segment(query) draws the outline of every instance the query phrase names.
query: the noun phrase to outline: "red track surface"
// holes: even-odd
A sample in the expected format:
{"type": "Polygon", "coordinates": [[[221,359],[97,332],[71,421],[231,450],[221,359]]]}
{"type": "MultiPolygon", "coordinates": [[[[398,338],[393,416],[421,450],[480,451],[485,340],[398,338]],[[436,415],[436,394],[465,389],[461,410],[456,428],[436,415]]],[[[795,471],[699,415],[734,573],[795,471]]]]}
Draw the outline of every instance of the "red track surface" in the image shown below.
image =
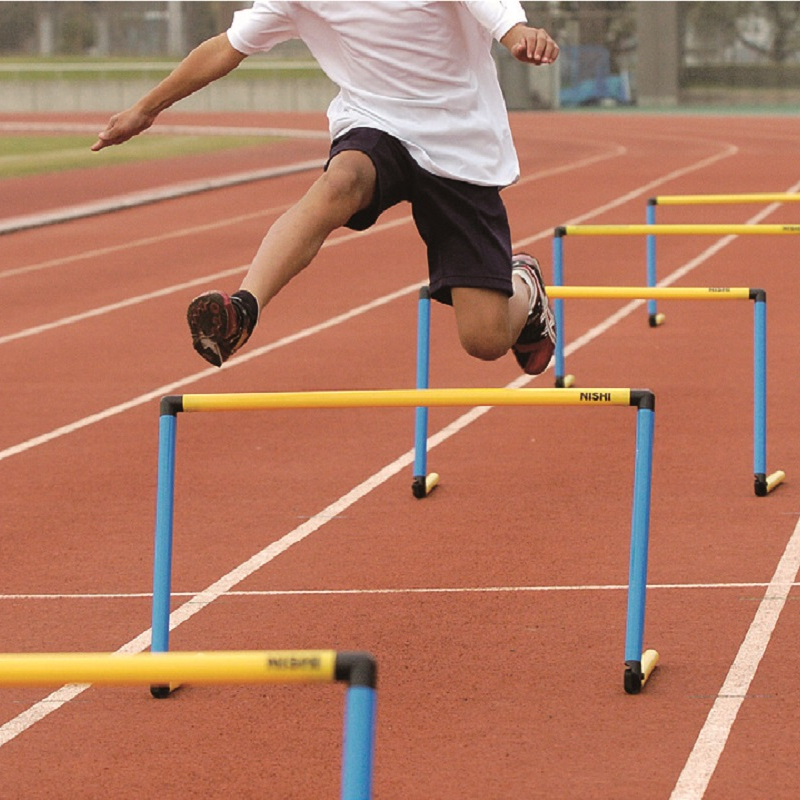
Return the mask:
{"type": "MultiPolygon", "coordinates": [[[[660,302],[668,323],[651,331],[643,306],[591,334],[566,362],[581,386],[650,388],[657,399],[646,646],[661,652],[661,663],[640,696],[625,695],[622,680],[635,412],[625,408],[494,408],[430,451],[429,464],[443,484],[423,502],[412,498],[408,465],[172,631],[175,650],[320,648],[369,650],[380,664],[374,797],[384,800],[495,798],[668,798],[686,766],[696,788],[682,795],[707,798],[794,798],[800,781],[796,643],[800,621],[794,588],[768,586],[782,557],[792,583],[797,569],[800,451],[796,419],[800,285],[796,237],[660,238],[659,278],[693,263],[677,285],[762,287],[769,293],[768,470],[786,469],[788,481],[764,499],[752,491],[752,309],[749,303],[660,302]],[[710,740],[727,742],[718,760],[695,746],[712,707],[725,713],[735,707],[710,740]],[[739,652],[740,689],[722,686],[739,652]],[[774,632],[756,614],[780,614],[774,632]],[[762,632],[764,647],[752,645],[747,633],[762,632]]],[[[159,396],[170,393],[414,387],[416,290],[426,276],[424,255],[405,206],[394,210],[367,235],[336,235],[314,264],[271,305],[246,351],[222,371],[207,369],[191,349],[183,313],[190,297],[207,287],[234,288],[267,226],[313,176],[295,175],[2,237],[0,498],[2,577],[0,651],[114,651],[139,638],[149,627],[159,396]],[[407,294],[305,336],[283,340],[404,288],[407,294]]],[[[166,701],[153,701],[146,689],[90,688],[62,704],[45,690],[0,689],[0,769],[3,798],[330,798],[338,796],[342,687],[185,687],[166,701]]],[[[173,604],[178,607],[411,450],[414,416],[407,410],[187,414],[179,417],[173,604]]],[[[657,194],[780,192],[798,189],[796,118],[574,114],[537,114],[512,117],[525,179],[505,193],[516,245],[539,254],[549,276],[552,229],[561,223],[643,223],[646,199],[657,194]]],[[[231,154],[3,182],[0,219],[191,179],[325,156],[325,142],[298,141],[231,154]]],[[[594,236],[565,242],[568,284],[643,285],[644,239],[594,236]]],[[[449,309],[433,308],[431,386],[505,386],[519,377],[513,360],[481,365],[460,352],[449,309]]],[[[623,301],[567,301],[568,345],[628,304],[623,301]]],[[[660,209],[659,222],[754,222],[759,206],[660,209]]],[[[266,116],[209,122],[324,127],[322,117],[266,116]]],[[[800,223],[800,205],[785,204],[757,221],[800,223]]],[[[432,410],[431,435],[463,416],[463,409],[432,410]]],[[[552,386],[551,371],[529,385],[552,386]]]]}

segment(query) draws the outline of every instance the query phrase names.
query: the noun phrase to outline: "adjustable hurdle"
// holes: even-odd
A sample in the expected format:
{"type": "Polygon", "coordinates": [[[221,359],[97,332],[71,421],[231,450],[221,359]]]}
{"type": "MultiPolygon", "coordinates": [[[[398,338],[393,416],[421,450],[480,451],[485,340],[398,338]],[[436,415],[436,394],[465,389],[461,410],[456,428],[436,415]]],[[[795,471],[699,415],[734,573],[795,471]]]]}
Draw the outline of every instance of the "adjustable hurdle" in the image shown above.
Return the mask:
{"type": "Polygon", "coordinates": [[[567,297],[590,297],[666,298],[704,300],[725,300],[748,299],[754,301],[754,410],[753,414],[754,446],[753,469],[756,496],[765,496],[785,479],[785,472],[778,470],[768,476],[766,469],[766,293],[760,289],[731,288],[631,287],[564,287],[563,282],[563,238],[567,235],[642,235],[655,226],[656,233],[676,234],[685,233],[695,234],[704,233],[719,235],[734,233],[759,234],[800,234],[800,225],[576,225],[556,228],[553,243],[553,277],[555,286],[547,288],[548,295],[554,298],[553,307],[558,335],[555,352],[555,386],[568,387],[574,383],[574,376],[565,374],[564,359],[564,319],[563,300],[567,297]]]}
{"type": "MultiPolygon", "coordinates": [[[[766,293],[760,289],[737,288],[641,287],[577,286],[547,286],[546,293],[555,303],[567,298],[614,299],[639,299],[654,298],[694,300],[735,300],[748,299],[754,302],[753,437],[753,469],[755,494],[760,497],[765,496],[783,482],[786,476],[783,470],[767,472],[766,306],[766,293]]],[[[436,472],[426,476],[427,460],[427,409],[418,409],[415,421],[414,470],[412,490],[415,497],[424,498],[439,483],[440,477],[436,472]]],[[[429,329],[430,299],[425,286],[420,292],[417,368],[418,384],[427,387],[429,375],[429,329]]],[[[563,310],[561,327],[557,327],[557,339],[554,357],[555,383],[557,388],[572,387],[576,376],[565,373],[563,323],[563,310]]]]}
{"type": "MultiPolygon", "coordinates": [[[[626,627],[624,689],[630,694],[638,694],[660,659],[656,650],[643,650],[647,562],[649,531],[655,397],[649,390],[617,389],[414,389],[407,390],[342,391],[175,395],[162,398],[160,406],[152,616],[152,653],[166,653],[169,648],[169,617],[174,516],[175,458],[178,414],[182,412],[211,412],[286,409],[420,407],[530,406],[534,405],[585,406],[631,406],[637,409],[628,593],[626,627]]],[[[174,685],[160,685],[153,694],[160,697],[166,696],[174,685]]]]}
{"type": "MultiPolygon", "coordinates": [[[[686,205],[756,204],[771,203],[800,202],[800,194],[792,193],[755,193],[751,194],[719,194],[671,195],[651,197],[647,200],[646,223],[650,225],[656,225],[656,206],[661,205],[673,206],[686,205]]],[[[648,287],[655,287],[657,283],[656,252],[656,235],[648,234],[646,238],[646,274],[648,287]]],[[[647,300],[648,320],[651,327],[657,327],[665,322],[665,314],[658,312],[656,298],[647,300]]]]}
{"type": "MultiPolygon", "coordinates": [[[[800,234],[800,225],[760,224],[655,224],[655,205],[648,205],[647,223],[642,225],[635,224],[625,225],[575,225],[559,226],[555,228],[553,242],[553,278],[556,285],[563,285],[563,237],[567,235],[619,236],[624,235],[642,235],[646,236],[647,258],[647,286],[653,288],[656,284],[656,235],[795,235],[800,234]]],[[[650,327],[656,327],[664,322],[665,316],[657,312],[654,297],[648,305],[650,327]]],[[[563,326],[561,301],[556,301],[554,305],[557,326],[560,331],[563,326]]],[[[781,195],[762,195],[762,197],[777,197],[781,195]]]]}
{"type": "Polygon", "coordinates": [[[72,683],[123,686],[188,682],[206,685],[267,683],[280,684],[344,682],[348,684],[345,703],[343,748],[341,774],[341,800],[368,800],[372,797],[377,669],[373,656],[359,651],[301,650],[297,651],[222,651],[126,654],[122,653],[82,653],[0,654],[0,686],[38,687],[72,683]]]}

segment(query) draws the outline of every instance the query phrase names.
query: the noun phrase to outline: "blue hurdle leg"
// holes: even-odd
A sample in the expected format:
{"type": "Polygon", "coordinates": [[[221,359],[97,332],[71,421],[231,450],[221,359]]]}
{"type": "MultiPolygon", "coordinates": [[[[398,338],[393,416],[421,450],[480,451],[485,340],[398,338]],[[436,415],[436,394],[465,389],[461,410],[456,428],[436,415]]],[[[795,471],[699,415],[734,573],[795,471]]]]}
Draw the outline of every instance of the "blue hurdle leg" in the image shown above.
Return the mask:
{"type": "Polygon", "coordinates": [[[625,689],[630,694],[638,693],[647,677],[642,671],[643,651],[643,639],[646,591],[652,469],[652,458],[654,427],[654,413],[652,408],[640,408],[637,412],[636,449],[630,556],[625,659],[626,666],[625,689]]]}
{"type": "MultiPolygon", "coordinates": [[[[646,235],[646,272],[647,286],[651,288],[657,286],[656,254],[656,235],[646,235]]],[[[657,312],[657,303],[655,299],[649,299],[647,302],[648,316],[650,327],[656,327],[664,322],[664,315],[657,312]]],[[[647,207],[647,213],[646,220],[647,224],[655,224],[656,218],[655,211],[656,207],[654,202],[650,201],[647,207]]]]}
{"type": "Polygon", "coordinates": [[[348,688],[346,698],[341,789],[341,800],[369,800],[372,796],[372,786],[376,709],[376,690],[368,686],[356,685],[348,688]]]}
{"type": "MultiPolygon", "coordinates": [[[[652,235],[646,236],[647,248],[647,285],[651,287],[656,286],[656,237],[652,235]]],[[[660,314],[660,321],[655,299],[651,299],[647,301],[647,315],[650,321],[650,327],[655,327],[664,321],[664,315],[660,314]]],[[[647,206],[647,225],[654,225],[656,220],[656,209],[655,202],[651,200],[647,206]]]]}
{"type": "MultiPolygon", "coordinates": [[[[173,414],[161,414],[159,422],[159,441],[158,464],[153,585],[151,652],[167,652],[169,648],[169,627],[174,498],[175,450],[177,417],[173,414]]],[[[150,687],[154,696],[162,697],[169,693],[169,687],[150,687]]]]}
{"type": "MultiPolygon", "coordinates": [[[[434,474],[428,476],[427,467],[428,407],[416,407],[415,414],[414,461],[412,490],[415,497],[424,498],[436,485],[439,477],[434,474]]],[[[430,321],[430,296],[429,287],[425,286],[419,290],[418,311],[417,344],[416,389],[427,389],[429,385],[430,321]]]]}
{"type": "MultiPolygon", "coordinates": [[[[754,474],[758,483],[758,476],[766,477],[766,303],[758,298],[754,303],[754,474]]],[[[758,495],[758,486],[755,491],[758,495]]]]}
{"type": "Polygon", "coordinates": [[[762,290],[751,290],[754,302],[754,471],[755,495],[764,497],[785,479],[785,473],[779,469],[768,476],[766,469],[766,406],[767,402],[766,375],[766,293],[762,290]]]}
{"type": "MultiPolygon", "coordinates": [[[[566,384],[565,379],[564,346],[565,331],[564,320],[563,299],[556,297],[553,301],[553,309],[557,333],[554,358],[555,384],[556,388],[563,388],[566,384]]],[[[563,235],[557,228],[553,240],[553,286],[564,286],[563,269],[563,235]]]]}

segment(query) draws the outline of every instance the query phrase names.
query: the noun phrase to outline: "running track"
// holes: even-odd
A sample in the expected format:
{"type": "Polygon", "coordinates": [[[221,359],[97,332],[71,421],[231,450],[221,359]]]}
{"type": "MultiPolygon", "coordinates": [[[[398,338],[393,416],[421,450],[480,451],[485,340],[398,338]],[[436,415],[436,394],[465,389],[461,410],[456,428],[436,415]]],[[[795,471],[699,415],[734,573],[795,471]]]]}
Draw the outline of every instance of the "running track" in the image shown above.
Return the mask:
{"type": "MultiPolygon", "coordinates": [[[[759,286],[769,297],[768,470],[785,469],[788,480],[766,499],[752,493],[752,307],[745,303],[660,302],[668,323],[651,331],[642,301],[568,301],[567,364],[581,386],[651,388],[657,399],[646,646],[658,649],[662,661],[640,696],[626,696],[621,685],[635,412],[621,408],[439,409],[431,411],[429,464],[443,484],[423,502],[410,494],[413,417],[408,410],[322,411],[184,415],[179,419],[174,574],[175,650],[321,648],[369,650],[379,663],[375,796],[381,800],[497,798],[794,798],[800,777],[797,572],[800,561],[800,449],[796,419],[800,284],[795,237],[685,237],[659,239],[659,278],[677,286],[759,286]]],[[[159,397],[166,393],[391,388],[414,386],[416,291],[425,276],[424,255],[405,206],[393,210],[370,232],[335,234],[314,264],[272,304],[247,349],[222,370],[206,368],[190,347],[183,314],[189,298],[208,287],[235,288],[264,230],[311,180],[313,169],[1,236],[0,463],[2,651],[142,651],[148,644],[159,397]]],[[[0,689],[0,769],[4,798],[325,798],[338,794],[342,704],[340,687],[188,687],[160,702],[142,688],[0,689]]],[[[646,198],[657,194],[779,192],[799,190],[797,118],[577,114],[513,116],[524,179],[505,193],[516,246],[539,254],[549,276],[552,229],[561,223],[643,223],[646,198]]],[[[325,140],[299,137],[230,154],[3,182],[0,219],[5,220],[178,184],[325,158],[325,140]]],[[[439,387],[552,385],[551,371],[526,384],[511,358],[483,365],[461,354],[448,308],[433,307],[431,385],[439,387]]],[[[566,241],[568,283],[640,286],[644,281],[644,240],[612,237],[566,241]]],[[[800,222],[800,205],[662,209],[661,222],[800,222]]],[[[195,119],[176,113],[164,122],[325,130],[319,115],[195,119]]],[[[54,120],[88,124],[87,148],[103,118],[54,120]]]]}

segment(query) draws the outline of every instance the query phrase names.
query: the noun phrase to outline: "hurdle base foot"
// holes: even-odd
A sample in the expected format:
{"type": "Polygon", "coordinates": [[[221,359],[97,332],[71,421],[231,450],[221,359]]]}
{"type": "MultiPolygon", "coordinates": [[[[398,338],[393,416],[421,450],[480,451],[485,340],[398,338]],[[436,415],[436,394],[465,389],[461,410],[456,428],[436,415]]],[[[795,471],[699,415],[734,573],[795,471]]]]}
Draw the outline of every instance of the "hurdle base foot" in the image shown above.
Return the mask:
{"type": "Polygon", "coordinates": [[[426,476],[414,476],[412,487],[412,494],[418,499],[422,499],[429,495],[436,487],[439,483],[439,475],[436,473],[431,473],[426,476]]]}
{"type": "Polygon", "coordinates": [[[763,497],[772,491],[786,479],[785,471],[779,470],[767,476],[763,473],[754,475],[754,486],[756,496],[763,497]]]}
{"type": "Polygon", "coordinates": [[[158,699],[164,699],[168,697],[176,690],[180,687],[180,684],[169,684],[165,685],[150,685],[150,692],[152,697],[158,699]]]}
{"type": "Polygon", "coordinates": [[[649,326],[652,328],[658,327],[664,324],[665,320],[665,314],[660,312],[653,314],[649,314],[648,317],[649,326]]]}
{"type": "Polygon", "coordinates": [[[575,376],[570,374],[563,376],[557,376],[555,380],[555,388],[569,388],[573,386],[575,382],[575,376]]]}
{"type": "Polygon", "coordinates": [[[627,694],[639,694],[657,665],[659,658],[658,652],[654,650],[646,650],[642,655],[641,661],[626,661],[626,668],[624,678],[624,688],[627,694]]]}

